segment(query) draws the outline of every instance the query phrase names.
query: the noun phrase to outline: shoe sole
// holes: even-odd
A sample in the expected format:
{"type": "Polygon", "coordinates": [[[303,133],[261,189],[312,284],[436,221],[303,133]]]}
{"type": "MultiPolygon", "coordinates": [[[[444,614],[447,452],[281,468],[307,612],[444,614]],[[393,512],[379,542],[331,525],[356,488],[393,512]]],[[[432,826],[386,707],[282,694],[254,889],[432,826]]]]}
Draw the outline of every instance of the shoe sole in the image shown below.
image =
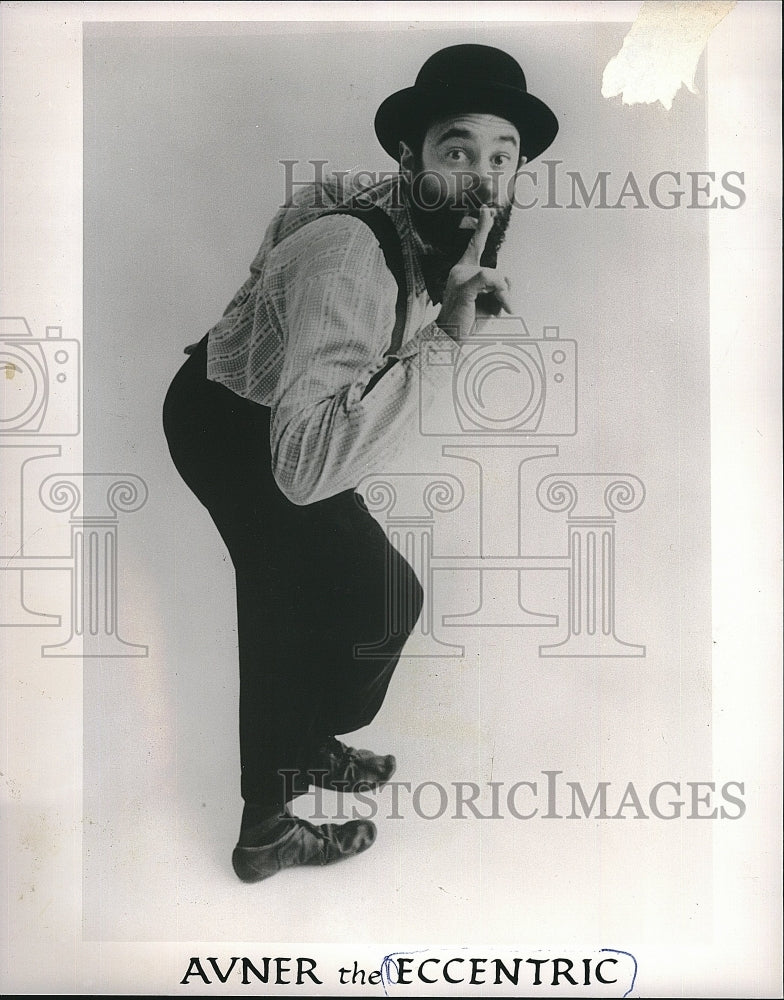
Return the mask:
{"type": "Polygon", "coordinates": [[[333,857],[315,856],[303,861],[281,862],[276,853],[268,847],[235,847],[232,854],[232,866],[237,877],[245,883],[254,883],[262,881],[283,870],[298,867],[320,867],[333,864],[359,855],[374,844],[377,832],[376,826],[369,821],[360,821],[368,827],[369,838],[355,850],[333,857]]]}

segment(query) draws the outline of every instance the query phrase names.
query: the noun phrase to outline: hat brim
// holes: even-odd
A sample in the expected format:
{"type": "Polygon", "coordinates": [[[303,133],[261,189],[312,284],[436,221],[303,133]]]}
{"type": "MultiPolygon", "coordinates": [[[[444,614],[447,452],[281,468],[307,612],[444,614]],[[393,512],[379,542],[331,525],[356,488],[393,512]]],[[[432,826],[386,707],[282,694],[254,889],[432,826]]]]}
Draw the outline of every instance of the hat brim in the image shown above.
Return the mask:
{"type": "Polygon", "coordinates": [[[551,145],[557,134],[559,126],[556,116],[543,101],[524,91],[498,84],[484,86],[474,84],[464,87],[410,87],[394,93],[383,101],[376,114],[374,125],[377,137],[382,146],[394,159],[398,159],[400,140],[440,117],[460,113],[484,113],[493,114],[512,123],[520,135],[521,154],[529,161],[540,155],[551,145]]]}

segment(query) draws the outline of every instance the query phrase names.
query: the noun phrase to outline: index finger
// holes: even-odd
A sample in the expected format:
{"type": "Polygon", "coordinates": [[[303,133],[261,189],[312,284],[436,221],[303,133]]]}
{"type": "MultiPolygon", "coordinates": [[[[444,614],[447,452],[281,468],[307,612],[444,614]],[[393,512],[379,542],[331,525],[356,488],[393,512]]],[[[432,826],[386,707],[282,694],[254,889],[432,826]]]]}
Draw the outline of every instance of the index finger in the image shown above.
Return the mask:
{"type": "Polygon", "coordinates": [[[477,227],[461,259],[461,263],[481,266],[481,259],[493,221],[492,213],[486,205],[481,205],[479,212],[479,218],[477,227]]]}

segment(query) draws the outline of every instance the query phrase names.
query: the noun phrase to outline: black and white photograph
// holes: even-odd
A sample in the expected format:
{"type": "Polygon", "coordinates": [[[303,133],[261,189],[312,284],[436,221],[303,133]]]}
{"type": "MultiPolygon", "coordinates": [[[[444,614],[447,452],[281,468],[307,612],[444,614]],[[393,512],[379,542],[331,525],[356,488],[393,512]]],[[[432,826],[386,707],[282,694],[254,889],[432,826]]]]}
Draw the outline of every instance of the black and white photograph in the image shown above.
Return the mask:
{"type": "Polygon", "coordinates": [[[3,278],[0,311],[0,411],[3,886],[7,922],[0,983],[8,995],[779,997],[781,993],[781,6],[761,0],[625,3],[3,3],[3,278]]]}

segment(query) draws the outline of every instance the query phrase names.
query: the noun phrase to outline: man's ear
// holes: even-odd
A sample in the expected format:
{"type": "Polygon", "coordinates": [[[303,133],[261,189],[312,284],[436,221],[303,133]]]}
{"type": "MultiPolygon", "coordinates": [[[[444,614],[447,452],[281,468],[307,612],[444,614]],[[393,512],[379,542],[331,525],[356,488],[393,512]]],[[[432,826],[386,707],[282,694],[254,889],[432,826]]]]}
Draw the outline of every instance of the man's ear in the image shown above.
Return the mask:
{"type": "Polygon", "coordinates": [[[415,157],[413,152],[405,141],[399,140],[399,160],[401,171],[409,180],[412,177],[415,166],[415,157]]]}

